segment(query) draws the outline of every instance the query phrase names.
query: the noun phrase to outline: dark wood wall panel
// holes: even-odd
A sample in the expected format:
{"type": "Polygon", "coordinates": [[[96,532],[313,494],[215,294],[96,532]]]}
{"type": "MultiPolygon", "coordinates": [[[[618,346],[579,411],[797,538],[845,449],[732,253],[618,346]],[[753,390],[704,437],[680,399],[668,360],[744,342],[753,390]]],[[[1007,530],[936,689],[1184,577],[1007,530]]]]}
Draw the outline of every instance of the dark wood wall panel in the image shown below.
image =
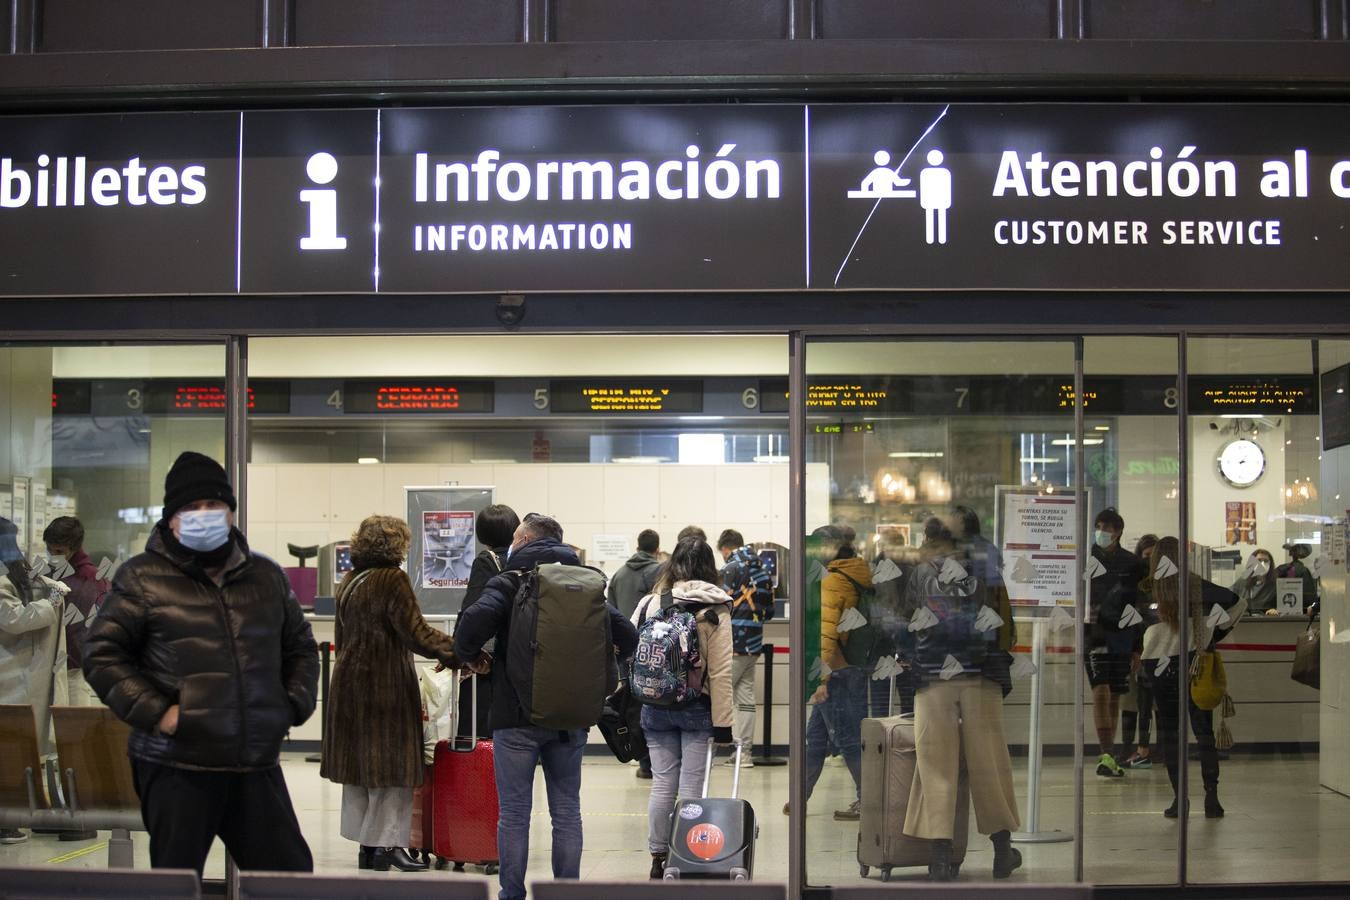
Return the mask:
{"type": "Polygon", "coordinates": [[[1300,39],[1317,39],[1321,8],[1315,0],[1084,0],[1088,37],[1110,39],[1262,40],[1300,39]]]}
{"type": "Polygon", "coordinates": [[[563,42],[576,41],[705,40],[711,39],[730,40],[777,39],[787,36],[788,4],[785,0],[554,0],[551,40],[563,42]]]}
{"type": "Polygon", "coordinates": [[[295,0],[294,41],[300,45],[385,45],[505,43],[520,41],[522,4],[517,0],[324,0],[295,0]]]}
{"type": "Polygon", "coordinates": [[[1054,37],[1055,4],[1050,0],[946,0],[940,3],[929,0],[819,0],[819,37],[827,39],[918,39],[927,38],[1016,39],[1045,39],[1054,37]]]}
{"type": "Polygon", "coordinates": [[[42,51],[159,50],[257,47],[259,34],[258,3],[251,0],[41,0],[39,46],[42,51]]]}

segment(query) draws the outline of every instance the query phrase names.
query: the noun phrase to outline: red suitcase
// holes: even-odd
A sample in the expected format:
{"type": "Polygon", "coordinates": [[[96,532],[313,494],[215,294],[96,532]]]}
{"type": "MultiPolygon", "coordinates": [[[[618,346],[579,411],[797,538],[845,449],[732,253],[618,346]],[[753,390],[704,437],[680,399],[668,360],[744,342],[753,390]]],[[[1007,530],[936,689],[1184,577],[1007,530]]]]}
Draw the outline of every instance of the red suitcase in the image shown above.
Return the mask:
{"type": "MultiPolygon", "coordinates": [[[[454,863],[457,870],[465,864],[483,866],[488,874],[495,874],[498,863],[497,832],[499,809],[495,781],[492,740],[478,740],[475,726],[468,738],[440,742],[436,747],[431,783],[432,851],[440,858],[454,863]]],[[[477,713],[475,708],[473,717],[476,723],[477,713]]],[[[476,705],[477,691],[473,690],[476,705]]]]}

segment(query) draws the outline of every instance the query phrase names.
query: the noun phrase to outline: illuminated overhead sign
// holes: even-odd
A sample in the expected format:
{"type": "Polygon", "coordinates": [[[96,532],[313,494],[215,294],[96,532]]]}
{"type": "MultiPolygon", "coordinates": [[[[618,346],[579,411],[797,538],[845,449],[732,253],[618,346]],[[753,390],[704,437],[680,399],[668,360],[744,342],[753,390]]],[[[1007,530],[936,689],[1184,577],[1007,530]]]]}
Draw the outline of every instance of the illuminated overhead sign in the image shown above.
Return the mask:
{"type": "Polygon", "coordinates": [[[491,413],[494,409],[494,387],[492,381],[441,379],[389,379],[385,380],[349,380],[344,383],[343,396],[343,411],[352,414],[426,414],[491,413]]]}
{"type": "Polygon", "coordinates": [[[314,110],[8,117],[0,152],[0,295],[112,296],[739,290],[1342,290],[1350,233],[1350,118],[1344,105],[1030,104],[723,104],[314,110]]]}
{"type": "Polygon", "coordinates": [[[1318,410],[1317,387],[1316,380],[1311,376],[1265,375],[1235,377],[1193,376],[1189,379],[1189,412],[1193,415],[1255,415],[1316,414],[1318,410]]]}
{"type": "Polygon", "coordinates": [[[549,411],[559,414],[655,414],[659,413],[694,414],[703,412],[703,386],[701,381],[689,379],[641,379],[627,380],[605,379],[569,379],[550,381],[548,391],[549,411]]]}

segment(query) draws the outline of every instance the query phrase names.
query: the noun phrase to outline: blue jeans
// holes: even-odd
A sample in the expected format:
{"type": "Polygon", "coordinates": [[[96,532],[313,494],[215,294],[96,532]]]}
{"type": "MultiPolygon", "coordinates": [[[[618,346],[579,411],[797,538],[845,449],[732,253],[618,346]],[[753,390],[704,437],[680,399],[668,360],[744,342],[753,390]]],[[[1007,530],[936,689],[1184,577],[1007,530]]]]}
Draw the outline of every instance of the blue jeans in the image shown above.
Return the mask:
{"type": "Polygon", "coordinates": [[[582,822],[580,808],[581,764],[587,729],[564,732],[534,727],[496,729],[493,734],[495,776],[500,809],[498,829],[500,900],[523,900],[526,895],[524,879],[527,867],[535,769],[537,764],[543,767],[552,826],[552,870],[555,879],[578,879],[583,845],[582,822]],[[568,736],[565,743],[560,734],[568,736]]]}
{"type": "Polygon", "coordinates": [[[653,854],[667,853],[673,825],[671,819],[677,796],[687,799],[700,795],[705,772],[707,745],[714,735],[710,708],[702,703],[687,709],[674,710],[645,706],[641,709],[641,723],[649,748],[653,777],[649,802],[649,849],[653,854]]]}
{"type": "Polygon", "coordinates": [[[828,682],[828,698],[813,708],[808,721],[806,739],[807,786],[805,795],[809,799],[820,776],[831,744],[838,749],[853,779],[857,796],[861,794],[861,722],[867,712],[867,673],[856,667],[849,667],[832,673],[828,682]]]}

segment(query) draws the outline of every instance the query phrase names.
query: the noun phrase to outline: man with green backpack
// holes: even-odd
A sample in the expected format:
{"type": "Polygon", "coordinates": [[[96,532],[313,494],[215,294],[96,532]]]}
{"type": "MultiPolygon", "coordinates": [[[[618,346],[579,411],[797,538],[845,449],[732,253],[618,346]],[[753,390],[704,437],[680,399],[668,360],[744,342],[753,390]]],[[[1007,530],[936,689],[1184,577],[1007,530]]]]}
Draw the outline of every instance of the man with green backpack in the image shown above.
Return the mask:
{"type": "Polygon", "coordinates": [[[553,876],[562,879],[578,879],[583,840],[580,807],[581,763],[587,732],[598,720],[617,679],[619,660],[631,655],[637,644],[636,628],[606,602],[604,573],[581,565],[574,550],[562,542],[562,527],[551,517],[531,513],[519,525],[507,557],[506,570],[489,581],[477,603],[463,612],[457,627],[457,651],[478,653],[489,639],[496,637],[492,701],[493,755],[500,812],[498,827],[500,900],[524,900],[535,766],[544,770],[553,830],[553,876]]]}

